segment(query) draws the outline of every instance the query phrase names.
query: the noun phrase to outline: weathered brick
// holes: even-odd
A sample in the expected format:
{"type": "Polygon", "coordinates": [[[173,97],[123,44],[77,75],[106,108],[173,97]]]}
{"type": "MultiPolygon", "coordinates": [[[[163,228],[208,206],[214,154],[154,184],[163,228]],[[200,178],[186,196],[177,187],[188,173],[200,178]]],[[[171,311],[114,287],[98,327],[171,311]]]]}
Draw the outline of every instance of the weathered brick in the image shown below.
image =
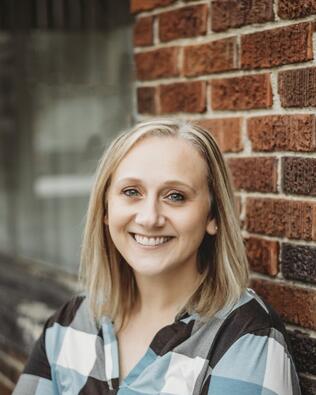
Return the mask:
{"type": "Polygon", "coordinates": [[[294,19],[308,16],[316,13],[316,0],[278,0],[278,14],[280,18],[285,19],[294,19]]]}
{"type": "Polygon", "coordinates": [[[195,37],[201,35],[205,35],[207,30],[208,5],[203,4],[202,5],[190,6],[177,9],[172,11],[161,13],[159,16],[159,35],[160,41],[164,42],[176,39],[191,37],[195,37]]]}
{"type": "Polygon", "coordinates": [[[251,282],[251,286],[258,294],[262,296],[265,301],[272,305],[285,321],[311,329],[316,329],[316,294],[315,290],[307,289],[277,282],[265,280],[253,279],[251,282]]]}
{"type": "Polygon", "coordinates": [[[156,104],[156,88],[154,87],[141,87],[137,89],[137,102],[138,112],[142,114],[146,113],[155,115],[157,111],[156,104]]]}
{"type": "Polygon", "coordinates": [[[228,70],[237,69],[236,52],[237,51],[236,44],[236,38],[234,37],[215,41],[205,44],[189,46],[185,47],[184,52],[184,76],[195,76],[228,70]]]}
{"type": "Polygon", "coordinates": [[[266,274],[272,276],[276,276],[278,273],[278,260],[279,246],[278,242],[269,240],[265,240],[258,238],[250,237],[245,240],[246,251],[248,260],[250,266],[253,271],[266,274]]]}
{"type": "Polygon", "coordinates": [[[305,334],[298,330],[293,331],[295,332],[288,332],[293,352],[294,359],[296,364],[296,367],[299,372],[304,373],[312,374],[316,375],[316,339],[309,336],[305,334]]]}
{"type": "Polygon", "coordinates": [[[316,67],[309,67],[311,68],[298,69],[283,71],[279,73],[278,78],[278,91],[280,96],[282,107],[299,107],[316,106],[316,67]]]}
{"type": "Polygon", "coordinates": [[[288,243],[284,243],[281,250],[281,254],[282,272],[284,277],[288,279],[299,280],[316,283],[316,248],[311,246],[303,245],[292,245],[288,243]]]}
{"type": "Polygon", "coordinates": [[[303,376],[300,377],[300,382],[302,393],[302,395],[315,395],[316,393],[316,380],[315,376],[314,378],[310,376],[309,377],[303,376]]]}
{"type": "Polygon", "coordinates": [[[312,23],[303,23],[249,34],[241,36],[241,66],[245,69],[271,67],[289,63],[293,63],[307,61],[313,59],[312,37],[313,33],[313,28],[312,23]]]}
{"type": "Polygon", "coordinates": [[[161,113],[189,112],[190,113],[200,112],[204,112],[206,108],[206,86],[205,81],[195,81],[193,82],[177,83],[162,85],[160,87],[160,94],[159,92],[161,113]]]}
{"type": "Polygon", "coordinates": [[[198,124],[209,131],[214,137],[222,152],[237,152],[243,150],[243,145],[241,139],[241,118],[222,118],[220,119],[205,119],[197,121],[197,125],[198,124]]]}
{"type": "Polygon", "coordinates": [[[175,2],[177,0],[131,0],[130,7],[130,8],[131,13],[136,13],[151,10],[155,8],[162,7],[169,5],[175,2]]]}
{"type": "Polygon", "coordinates": [[[274,236],[287,237],[291,239],[316,240],[316,203],[303,201],[296,201],[280,199],[260,198],[247,198],[246,205],[246,227],[249,232],[274,236]]]}
{"type": "Polygon", "coordinates": [[[147,16],[149,17],[143,17],[138,19],[135,24],[134,27],[133,36],[134,46],[141,46],[152,45],[153,43],[153,22],[154,18],[151,16],[147,16]]]}
{"type": "Polygon", "coordinates": [[[237,190],[241,190],[263,192],[277,192],[277,169],[278,159],[271,157],[251,157],[249,158],[243,157],[241,158],[231,158],[227,161],[232,175],[234,186],[237,190]]]}
{"type": "Polygon", "coordinates": [[[145,52],[135,54],[135,63],[136,67],[137,79],[142,80],[151,80],[161,78],[174,77],[179,75],[178,65],[178,61],[179,47],[167,47],[145,52]]]}
{"type": "Polygon", "coordinates": [[[296,114],[294,115],[282,115],[262,116],[249,118],[247,123],[248,135],[251,141],[253,151],[295,151],[308,152],[316,149],[316,118],[310,114],[296,114]]]}
{"type": "Polygon", "coordinates": [[[238,0],[217,0],[211,2],[211,23],[213,31],[224,31],[230,28],[235,28],[254,23],[261,23],[274,20],[273,5],[273,0],[244,0],[242,1],[238,0]]]}
{"type": "Polygon", "coordinates": [[[259,75],[251,75],[239,77],[215,79],[211,81],[211,96],[212,108],[215,110],[245,110],[259,108],[268,108],[272,106],[272,93],[270,79],[270,74],[261,74],[259,75]]]}
{"type": "Polygon", "coordinates": [[[282,188],[285,193],[300,194],[316,196],[316,158],[285,157],[282,160],[282,188]]]}

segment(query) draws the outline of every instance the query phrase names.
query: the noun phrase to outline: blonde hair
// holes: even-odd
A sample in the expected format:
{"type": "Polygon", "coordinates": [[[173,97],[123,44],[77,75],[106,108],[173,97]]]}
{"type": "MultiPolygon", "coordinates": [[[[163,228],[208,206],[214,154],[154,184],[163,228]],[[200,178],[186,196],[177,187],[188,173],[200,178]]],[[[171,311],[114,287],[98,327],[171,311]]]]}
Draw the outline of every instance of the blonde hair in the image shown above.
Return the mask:
{"type": "Polygon", "coordinates": [[[247,259],[240,229],[230,177],[222,155],[212,135],[200,126],[190,122],[172,119],[155,119],[139,123],[131,129],[118,135],[105,151],[99,163],[93,188],[90,197],[81,253],[79,277],[83,282],[89,302],[90,310],[98,323],[104,314],[123,325],[137,298],[137,289],[134,275],[132,270],[116,248],[110,236],[108,228],[104,223],[107,206],[107,192],[111,182],[111,177],[122,160],[137,142],[149,136],[170,137],[183,139],[191,143],[200,153],[204,159],[208,170],[208,186],[211,198],[210,217],[215,217],[218,228],[216,236],[211,236],[206,233],[198,251],[198,269],[201,274],[201,280],[195,292],[183,307],[182,311],[196,312],[202,316],[210,317],[223,307],[228,307],[234,304],[247,286],[249,275],[247,259]]]}

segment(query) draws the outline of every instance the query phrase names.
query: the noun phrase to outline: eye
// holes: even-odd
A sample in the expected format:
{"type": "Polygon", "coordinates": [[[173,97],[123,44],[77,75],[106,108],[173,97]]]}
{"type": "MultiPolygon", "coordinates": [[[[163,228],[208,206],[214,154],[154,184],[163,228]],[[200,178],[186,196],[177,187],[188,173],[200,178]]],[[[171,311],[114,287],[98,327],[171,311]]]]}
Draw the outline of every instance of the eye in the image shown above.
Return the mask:
{"type": "Polygon", "coordinates": [[[136,189],[132,188],[124,190],[123,189],[122,193],[129,197],[131,197],[135,196],[134,192],[138,193],[138,191],[136,189]]]}
{"type": "Polygon", "coordinates": [[[168,194],[168,197],[172,196],[179,197],[176,199],[171,199],[172,201],[177,202],[184,201],[185,199],[183,195],[179,193],[175,192],[173,194],[172,192],[169,196],[168,194]]]}

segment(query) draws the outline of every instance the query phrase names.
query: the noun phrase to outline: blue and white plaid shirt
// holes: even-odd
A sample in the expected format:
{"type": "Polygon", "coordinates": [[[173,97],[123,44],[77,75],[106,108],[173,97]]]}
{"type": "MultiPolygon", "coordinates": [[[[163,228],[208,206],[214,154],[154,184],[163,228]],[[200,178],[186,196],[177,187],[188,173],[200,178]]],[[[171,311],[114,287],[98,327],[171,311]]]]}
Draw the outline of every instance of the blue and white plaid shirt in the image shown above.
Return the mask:
{"type": "Polygon", "coordinates": [[[48,320],[12,395],[87,395],[108,394],[131,395],[198,395],[301,395],[298,378],[288,347],[284,326],[274,311],[262,301],[254,291],[248,288],[232,309],[222,309],[211,319],[203,320],[196,314],[177,317],[174,322],[158,331],[144,355],[121,383],[119,381],[118,343],[111,320],[105,317],[99,329],[89,317],[87,302],[85,296],[77,296],[67,303],[48,320]]]}

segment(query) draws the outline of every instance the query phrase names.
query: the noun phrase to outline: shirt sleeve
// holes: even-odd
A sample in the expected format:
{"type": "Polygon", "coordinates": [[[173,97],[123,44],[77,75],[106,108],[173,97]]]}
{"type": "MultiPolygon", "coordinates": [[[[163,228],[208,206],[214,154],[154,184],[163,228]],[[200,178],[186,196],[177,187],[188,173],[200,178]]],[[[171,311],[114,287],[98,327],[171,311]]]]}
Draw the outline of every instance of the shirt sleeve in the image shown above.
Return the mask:
{"type": "Polygon", "coordinates": [[[301,395],[298,378],[293,361],[282,333],[274,328],[268,328],[245,334],[233,343],[213,368],[205,383],[202,393],[210,395],[301,395]]]}
{"type": "Polygon", "coordinates": [[[24,369],[20,376],[12,395],[52,395],[56,394],[53,389],[53,384],[51,378],[51,371],[49,362],[47,357],[45,343],[45,336],[48,320],[47,320],[42,332],[42,333],[36,342],[29,357],[24,369]]]}

